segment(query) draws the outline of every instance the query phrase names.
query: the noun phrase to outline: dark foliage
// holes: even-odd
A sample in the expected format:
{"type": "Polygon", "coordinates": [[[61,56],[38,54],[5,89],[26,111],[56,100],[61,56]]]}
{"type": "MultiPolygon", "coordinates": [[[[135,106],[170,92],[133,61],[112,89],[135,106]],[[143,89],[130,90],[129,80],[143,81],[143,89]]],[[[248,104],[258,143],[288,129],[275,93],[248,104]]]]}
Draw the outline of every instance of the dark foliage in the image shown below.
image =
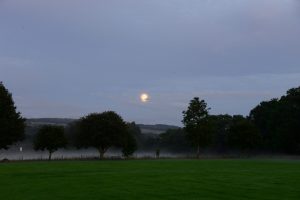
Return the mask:
{"type": "Polygon", "coordinates": [[[49,153],[49,160],[51,160],[51,158],[52,154],[60,148],[64,148],[66,146],[67,142],[67,140],[64,134],[64,127],[60,126],[57,126],[45,125],[43,126],[42,126],[36,135],[34,139],[34,149],[37,150],[43,150],[41,151],[47,150],[49,153]]]}
{"type": "Polygon", "coordinates": [[[140,126],[135,123],[136,122],[130,122],[132,123],[127,123],[127,127],[129,132],[133,134],[134,136],[139,137],[141,135],[141,131],[140,126]]]}
{"type": "Polygon", "coordinates": [[[189,141],[187,140],[186,135],[186,134],[183,129],[179,128],[177,129],[170,129],[168,130],[164,133],[160,134],[160,138],[159,143],[160,149],[162,149],[173,152],[187,152],[191,151],[191,145],[189,141]]]}
{"type": "Polygon", "coordinates": [[[233,116],[232,121],[232,123],[228,130],[228,144],[229,144],[231,148],[242,151],[243,152],[248,152],[258,147],[260,143],[261,139],[261,137],[257,128],[253,123],[242,116],[233,116]]]}
{"type": "Polygon", "coordinates": [[[100,155],[100,159],[104,159],[104,154],[110,147],[114,146],[121,147],[123,141],[127,134],[127,128],[126,124],[123,120],[119,115],[112,111],[108,111],[101,113],[94,113],[82,118],[78,122],[78,131],[76,137],[76,146],[79,148],[84,148],[93,147],[98,150],[100,155]]]}
{"type": "Polygon", "coordinates": [[[6,89],[2,82],[0,82],[0,149],[8,149],[9,146],[15,143],[24,139],[25,135],[24,136],[25,126],[25,119],[21,117],[20,113],[16,111],[16,106],[15,108],[14,102],[12,98],[12,94],[6,89]]]}
{"type": "Polygon", "coordinates": [[[233,122],[233,117],[229,115],[211,115],[209,117],[213,125],[213,132],[212,147],[211,145],[212,150],[213,150],[219,153],[224,153],[228,151],[230,149],[228,143],[228,131],[231,126],[233,122]]]}
{"type": "MultiPolygon", "coordinates": [[[[132,122],[127,124],[129,132],[134,135],[135,138],[137,143],[137,148],[140,150],[148,151],[151,150],[151,151],[155,149],[159,146],[159,135],[157,134],[142,134],[140,126],[142,125],[138,125],[134,122],[132,122]]],[[[149,127],[153,127],[153,125],[149,125],[149,127]]],[[[165,127],[172,127],[167,125],[166,125],[165,127]]],[[[154,130],[156,129],[151,129],[154,130]]],[[[155,126],[156,128],[156,125],[155,126]]]]}
{"type": "Polygon", "coordinates": [[[261,103],[251,111],[249,116],[250,120],[254,122],[259,129],[261,134],[263,138],[263,145],[265,149],[270,150],[274,152],[280,152],[292,154],[300,154],[300,87],[296,88],[293,88],[287,91],[287,94],[279,99],[274,99],[270,101],[261,103]]]}
{"type": "Polygon", "coordinates": [[[137,142],[133,133],[129,131],[127,131],[127,134],[126,132],[124,139],[123,137],[122,148],[122,152],[123,156],[127,158],[133,155],[133,154],[137,149],[137,142]]]}
{"type": "Polygon", "coordinates": [[[170,129],[177,129],[180,127],[176,126],[162,124],[148,125],[142,124],[138,124],[139,127],[143,129],[148,129],[162,131],[166,131],[170,129]]]}
{"type": "Polygon", "coordinates": [[[209,118],[208,110],[206,102],[203,100],[200,101],[198,97],[195,97],[195,98],[191,100],[187,110],[183,112],[183,119],[182,121],[184,125],[184,129],[187,134],[187,137],[193,144],[197,146],[197,157],[201,156],[200,155],[200,148],[208,146],[210,143],[212,138],[213,128],[211,121],[209,118]]]}

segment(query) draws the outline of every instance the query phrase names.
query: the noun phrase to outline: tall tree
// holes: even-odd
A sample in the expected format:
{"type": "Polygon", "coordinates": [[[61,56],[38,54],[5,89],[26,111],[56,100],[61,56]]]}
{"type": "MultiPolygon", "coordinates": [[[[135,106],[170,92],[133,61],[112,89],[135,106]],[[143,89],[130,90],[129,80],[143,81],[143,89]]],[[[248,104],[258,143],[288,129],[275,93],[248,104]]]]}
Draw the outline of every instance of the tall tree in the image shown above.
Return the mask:
{"type": "Polygon", "coordinates": [[[76,136],[76,146],[79,148],[84,148],[93,147],[98,150],[100,155],[100,159],[103,159],[105,153],[110,147],[115,146],[122,146],[122,142],[127,133],[127,128],[126,124],[121,117],[116,113],[112,111],[108,111],[101,113],[94,113],[82,118],[78,122],[78,132],[76,136]]]}
{"type": "Polygon", "coordinates": [[[262,102],[257,106],[253,109],[252,109],[250,113],[249,118],[259,129],[262,138],[263,146],[264,150],[270,150],[277,151],[279,146],[280,141],[278,139],[276,135],[277,133],[276,127],[280,124],[282,124],[282,118],[280,117],[281,113],[280,103],[278,99],[272,99],[272,100],[265,102],[267,101],[262,102]]]}
{"type": "Polygon", "coordinates": [[[271,101],[263,102],[261,103],[252,110],[251,110],[249,118],[253,122],[258,126],[261,133],[263,137],[264,146],[271,150],[275,152],[279,152],[296,154],[300,154],[300,87],[296,88],[293,88],[287,91],[286,95],[283,96],[279,99],[272,99],[271,101]]]}
{"type": "Polygon", "coordinates": [[[216,150],[217,152],[222,153],[226,152],[228,149],[228,139],[227,134],[228,136],[228,130],[231,125],[232,125],[233,117],[229,115],[211,115],[210,118],[214,127],[214,130],[212,142],[212,148],[216,150]]]}
{"type": "Polygon", "coordinates": [[[125,134],[122,142],[122,150],[123,156],[127,158],[133,155],[133,154],[137,149],[137,142],[135,137],[131,132],[127,131],[126,136],[125,134]]]}
{"type": "Polygon", "coordinates": [[[43,150],[41,151],[47,150],[49,153],[49,160],[51,160],[52,154],[60,148],[64,148],[66,146],[67,142],[67,140],[64,134],[64,127],[60,126],[45,125],[43,126],[42,126],[36,135],[34,139],[34,143],[33,143],[35,151],[36,150],[43,150]]]}
{"type": "Polygon", "coordinates": [[[137,148],[142,148],[143,146],[143,137],[140,127],[134,122],[129,122],[131,123],[127,123],[128,130],[130,134],[134,136],[135,139],[137,144],[137,148]]]}
{"type": "Polygon", "coordinates": [[[283,152],[294,154],[300,154],[300,87],[296,88],[293,88],[288,90],[285,96],[280,97],[281,113],[280,117],[281,119],[281,124],[277,131],[278,133],[279,139],[281,142],[281,148],[285,151],[283,152]]]}
{"type": "Polygon", "coordinates": [[[261,136],[259,133],[258,128],[250,121],[242,116],[238,115],[239,116],[233,116],[233,121],[228,131],[228,141],[230,146],[234,149],[239,150],[243,152],[247,152],[259,146],[260,142],[261,136]]]}
{"type": "Polygon", "coordinates": [[[185,131],[181,128],[177,128],[179,129],[169,129],[165,132],[160,134],[160,149],[169,150],[167,151],[176,152],[189,152],[192,150],[191,147],[190,143],[187,139],[185,131]]]}
{"type": "Polygon", "coordinates": [[[12,95],[5,87],[1,81],[0,83],[0,149],[8,149],[8,147],[16,142],[23,140],[25,136],[24,132],[25,128],[25,119],[21,117],[21,113],[16,111],[16,107],[13,100],[12,95]]]}
{"type": "Polygon", "coordinates": [[[207,104],[204,100],[200,100],[198,99],[200,98],[196,97],[190,101],[187,111],[183,111],[183,119],[182,121],[184,125],[184,129],[187,133],[187,137],[193,144],[197,146],[197,156],[199,159],[200,155],[200,151],[201,147],[203,147],[207,146],[211,142],[213,130],[210,119],[209,118],[209,108],[207,108],[207,104]]]}

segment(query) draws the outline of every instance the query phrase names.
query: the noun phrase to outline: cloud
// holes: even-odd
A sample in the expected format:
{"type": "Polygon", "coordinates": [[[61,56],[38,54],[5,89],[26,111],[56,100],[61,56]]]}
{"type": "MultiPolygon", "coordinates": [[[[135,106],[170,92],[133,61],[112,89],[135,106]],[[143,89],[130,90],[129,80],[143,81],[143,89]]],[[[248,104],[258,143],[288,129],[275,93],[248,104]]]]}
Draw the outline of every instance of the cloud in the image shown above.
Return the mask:
{"type": "Polygon", "coordinates": [[[247,114],[251,108],[260,101],[280,96],[289,88],[298,86],[300,78],[300,44],[299,1],[291,0],[253,0],[211,1],[155,0],[151,1],[135,0],[124,1],[120,0],[104,1],[92,0],[87,2],[78,0],[44,1],[35,0],[12,0],[0,2],[0,78],[16,96],[22,96],[18,103],[26,116],[50,115],[55,116],[73,115],[77,116],[82,113],[112,109],[118,111],[128,119],[144,122],[166,122],[180,123],[181,111],[195,95],[207,99],[213,113],[236,113],[247,114]],[[150,104],[139,104],[138,95],[146,90],[152,96],[150,104]]]}

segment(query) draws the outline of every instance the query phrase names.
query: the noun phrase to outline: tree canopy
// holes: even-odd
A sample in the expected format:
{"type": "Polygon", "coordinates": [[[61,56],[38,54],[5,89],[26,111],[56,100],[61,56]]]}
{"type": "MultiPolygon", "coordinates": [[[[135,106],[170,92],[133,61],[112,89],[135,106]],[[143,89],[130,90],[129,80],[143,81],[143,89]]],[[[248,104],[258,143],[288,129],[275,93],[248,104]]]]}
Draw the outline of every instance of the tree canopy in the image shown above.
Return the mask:
{"type": "Polygon", "coordinates": [[[300,154],[300,87],[297,88],[293,88],[287,91],[286,95],[283,96],[279,99],[273,99],[269,101],[262,102],[251,111],[249,117],[259,129],[261,134],[263,138],[263,146],[267,149],[269,149],[275,152],[283,152],[287,153],[300,154]]]}
{"type": "Polygon", "coordinates": [[[231,147],[236,150],[240,150],[244,152],[247,151],[251,150],[257,147],[260,143],[260,137],[261,139],[259,132],[257,128],[253,123],[242,116],[233,116],[232,124],[231,125],[228,130],[228,142],[230,146],[231,147]]]}
{"type": "Polygon", "coordinates": [[[51,160],[51,158],[52,154],[60,148],[62,148],[66,146],[67,142],[67,140],[64,134],[64,127],[60,126],[44,125],[39,130],[34,139],[34,149],[37,150],[43,150],[41,151],[47,150],[49,153],[49,160],[51,160]]]}
{"type": "Polygon", "coordinates": [[[100,159],[104,159],[104,154],[109,148],[113,146],[117,146],[121,147],[124,140],[127,134],[127,127],[121,116],[116,113],[112,111],[108,111],[101,113],[92,113],[85,117],[81,118],[78,122],[78,132],[76,136],[76,146],[79,148],[84,148],[93,147],[98,150],[100,155],[100,159]]]}
{"type": "Polygon", "coordinates": [[[133,154],[137,149],[137,142],[135,136],[129,131],[128,130],[124,136],[122,143],[122,152],[123,156],[127,158],[133,155],[133,154]]]}
{"type": "Polygon", "coordinates": [[[211,141],[213,129],[211,122],[209,118],[209,112],[208,114],[209,108],[208,109],[207,106],[206,102],[204,100],[200,100],[198,99],[200,98],[196,97],[190,101],[187,111],[183,111],[183,119],[182,121],[184,125],[184,129],[187,134],[187,137],[193,144],[197,146],[197,157],[201,156],[200,155],[200,148],[203,147],[207,146],[211,141]]]}
{"type": "Polygon", "coordinates": [[[0,149],[8,149],[8,147],[16,142],[23,140],[25,136],[24,134],[25,126],[25,119],[21,117],[21,113],[16,111],[16,107],[13,100],[12,95],[5,87],[1,81],[0,83],[0,149]]]}
{"type": "Polygon", "coordinates": [[[159,144],[160,148],[160,149],[178,153],[181,152],[190,152],[191,150],[191,145],[189,141],[187,140],[185,131],[181,128],[177,128],[179,129],[170,129],[160,134],[159,144]]]}

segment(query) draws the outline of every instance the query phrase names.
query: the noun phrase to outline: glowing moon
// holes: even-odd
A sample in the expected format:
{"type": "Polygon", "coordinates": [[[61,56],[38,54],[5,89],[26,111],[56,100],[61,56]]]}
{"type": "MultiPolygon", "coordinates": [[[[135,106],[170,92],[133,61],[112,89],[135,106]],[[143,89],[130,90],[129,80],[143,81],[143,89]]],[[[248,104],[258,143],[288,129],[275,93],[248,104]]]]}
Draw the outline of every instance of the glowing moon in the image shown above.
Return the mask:
{"type": "Polygon", "coordinates": [[[149,95],[146,93],[144,93],[140,95],[140,100],[143,102],[145,102],[149,101],[149,95]]]}

